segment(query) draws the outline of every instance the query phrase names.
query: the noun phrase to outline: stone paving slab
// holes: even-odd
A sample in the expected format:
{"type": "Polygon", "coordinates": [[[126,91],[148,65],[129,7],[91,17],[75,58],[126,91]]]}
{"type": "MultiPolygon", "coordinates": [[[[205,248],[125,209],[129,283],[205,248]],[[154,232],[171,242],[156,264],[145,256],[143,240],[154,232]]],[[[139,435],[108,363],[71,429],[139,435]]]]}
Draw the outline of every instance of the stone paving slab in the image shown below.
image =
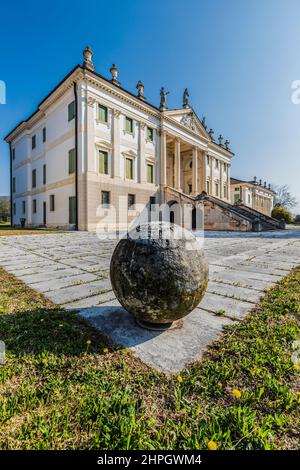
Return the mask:
{"type": "Polygon", "coordinates": [[[189,363],[201,358],[210,342],[218,338],[225,327],[243,319],[252,309],[266,289],[274,285],[294,267],[300,264],[300,230],[294,230],[258,234],[248,233],[206,232],[205,247],[210,267],[210,280],[207,292],[199,306],[182,321],[182,327],[168,330],[162,333],[150,332],[139,327],[131,316],[120,305],[113,294],[109,278],[110,258],[117,240],[99,240],[94,233],[80,232],[56,233],[37,236],[27,236],[0,237],[0,265],[17,276],[31,287],[41,292],[54,302],[63,305],[65,309],[76,310],[116,343],[131,350],[143,361],[150,366],[165,372],[177,372],[189,363]]]}
{"type": "Polygon", "coordinates": [[[156,332],[143,329],[138,326],[131,315],[125,310],[119,306],[109,304],[99,307],[95,307],[90,310],[83,310],[82,315],[90,321],[94,326],[100,330],[114,342],[134,351],[142,361],[148,365],[163,372],[175,373],[183,369],[187,363],[191,363],[200,359],[210,343],[218,338],[222,332],[225,326],[233,324],[230,319],[212,315],[205,311],[197,308],[190,314],[181,321],[180,327],[162,332],[156,332]]]}

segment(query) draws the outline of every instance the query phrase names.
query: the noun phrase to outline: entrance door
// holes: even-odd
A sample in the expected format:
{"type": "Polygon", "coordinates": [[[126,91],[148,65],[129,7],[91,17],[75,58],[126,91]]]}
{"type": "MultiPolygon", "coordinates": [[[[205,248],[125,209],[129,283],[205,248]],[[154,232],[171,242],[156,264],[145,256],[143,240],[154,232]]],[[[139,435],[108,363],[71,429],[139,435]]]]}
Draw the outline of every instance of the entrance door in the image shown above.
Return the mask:
{"type": "Polygon", "coordinates": [[[46,203],[44,200],[43,205],[43,225],[46,225],[47,221],[46,214],[46,203]]]}

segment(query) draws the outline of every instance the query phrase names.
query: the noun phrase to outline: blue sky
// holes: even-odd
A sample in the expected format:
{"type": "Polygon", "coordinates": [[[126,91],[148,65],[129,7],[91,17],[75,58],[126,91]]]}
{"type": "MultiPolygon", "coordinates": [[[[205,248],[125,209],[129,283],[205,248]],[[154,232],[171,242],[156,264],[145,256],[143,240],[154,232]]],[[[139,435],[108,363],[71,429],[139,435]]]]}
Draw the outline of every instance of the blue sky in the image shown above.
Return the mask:
{"type": "MultiPolygon", "coordinates": [[[[2,2],[1,13],[0,46],[1,56],[0,79],[5,81],[7,89],[7,104],[0,107],[0,195],[9,194],[9,171],[8,148],[2,139],[18,122],[30,114],[49,91],[78,63],[82,62],[82,50],[88,43],[94,51],[94,63],[98,72],[109,77],[110,65],[114,62],[119,66],[121,85],[134,92],[138,79],[144,81],[146,98],[155,104],[159,105],[159,88],[164,85],[169,92],[168,107],[181,107],[183,89],[188,86],[191,103],[200,116],[205,115],[209,126],[214,128],[216,136],[221,133],[230,140],[232,149],[236,154],[232,162],[232,176],[245,179],[255,176],[274,184],[288,184],[293,194],[300,201],[300,106],[291,102],[291,85],[294,80],[300,80],[300,0],[209,0],[168,0],[88,1],[88,2],[52,0],[51,2],[2,2]]],[[[296,211],[300,212],[300,203],[296,211]]]]}

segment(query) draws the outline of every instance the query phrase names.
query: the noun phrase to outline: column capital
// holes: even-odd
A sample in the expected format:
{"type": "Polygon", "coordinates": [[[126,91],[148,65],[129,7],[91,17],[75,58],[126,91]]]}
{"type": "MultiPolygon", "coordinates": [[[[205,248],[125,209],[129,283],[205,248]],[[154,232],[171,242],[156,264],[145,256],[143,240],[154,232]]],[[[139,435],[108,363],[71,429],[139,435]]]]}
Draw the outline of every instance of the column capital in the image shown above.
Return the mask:
{"type": "Polygon", "coordinates": [[[113,109],[112,112],[113,116],[117,118],[119,118],[119,117],[121,113],[122,112],[117,109],[113,109]]]}
{"type": "Polygon", "coordinates": [[[87,96],[87,102],[88,106],[93,107],[96,101],[96,99],[91,96],[87,96]]]}
{"type": "Polygon", "coordinates": [[[167,135],[167,131],[163,128],[159,127],[157,130],[157,134],[160,136],[165,136],[167,135]]]}

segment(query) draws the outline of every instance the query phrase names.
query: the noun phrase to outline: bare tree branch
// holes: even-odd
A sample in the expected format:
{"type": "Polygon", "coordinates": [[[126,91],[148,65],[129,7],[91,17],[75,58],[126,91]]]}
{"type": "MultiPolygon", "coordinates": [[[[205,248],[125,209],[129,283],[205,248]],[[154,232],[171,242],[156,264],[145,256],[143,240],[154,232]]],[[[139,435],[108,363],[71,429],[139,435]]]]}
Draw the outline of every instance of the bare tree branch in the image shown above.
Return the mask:
{"type": "Polygon", "coordinates": [[[284,185],[280,186],[273,186],[272,188],[276,193],[275,197],[274,198],[274,205],[276,206],[280,206],[284,207],[288,209],[292,209],[293,207],[297,206],[298,202],[296,198],[291,195],[288,185],[284,185]]]}

